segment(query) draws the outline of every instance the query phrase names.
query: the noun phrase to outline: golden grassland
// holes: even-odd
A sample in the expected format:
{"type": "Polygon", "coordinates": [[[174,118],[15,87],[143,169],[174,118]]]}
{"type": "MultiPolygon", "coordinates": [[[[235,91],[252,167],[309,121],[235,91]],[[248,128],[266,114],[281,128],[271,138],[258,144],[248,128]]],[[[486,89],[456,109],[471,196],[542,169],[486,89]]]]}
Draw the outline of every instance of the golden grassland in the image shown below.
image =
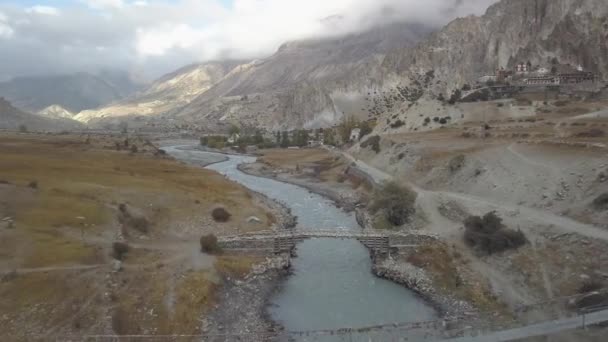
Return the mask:
{"type": "Polygon", "coordinates": [[[140,145],[138,153],[113,150],[115,141],[123,141],[125,137],[96,137],[86,142],[84,137],[35,135],[0,135],[0,219],[8,216],[14,219],[14,228],[0,231],[0,270],[4,273],[16,268],[18,276],[0,283],[0,325],[5,327],[0,335],[16,340],[29,340],[21,332],[64,333],[99,333],[111,325],[117,333],[133,332],[193,334],[200,331],[200,316],[214,304],[214,293],[220,286],[223,275],[235,277],[243,276],[259,258],[220,256],[205,269],[192,269],[177,249],[147,250],[132,248],[126,257],[124,272],[111,273],[110,260],[111,245],[120,231],[118,204],[126,203],[129,209],[145,216],[151,223],[145,242],[160,245],[167,241],[186,238],[196,242],[202,233],[227,233],[267,229],[276,220],[269,210],[257,201],[247,189],[211,171],[186,165],[163,156],[155,157],[140,145]],[[213,222],[209,213],[217,206],[223,206],[232,214],[230,222],[222,224],[213,222]],[[248,216],[257,216],[263,223],[254,224],[245,222],[248,216]],[[72,266],[101,265],[93,269],[68,269],[72,266]],[[48,271],[30,269],[39,267],[52,268],[48,271]],[[111,323],[106,319],[108,311],[113,316],[111,323]],[[111,300],[104,297],[104,293],[110,293],[111,300]]]}

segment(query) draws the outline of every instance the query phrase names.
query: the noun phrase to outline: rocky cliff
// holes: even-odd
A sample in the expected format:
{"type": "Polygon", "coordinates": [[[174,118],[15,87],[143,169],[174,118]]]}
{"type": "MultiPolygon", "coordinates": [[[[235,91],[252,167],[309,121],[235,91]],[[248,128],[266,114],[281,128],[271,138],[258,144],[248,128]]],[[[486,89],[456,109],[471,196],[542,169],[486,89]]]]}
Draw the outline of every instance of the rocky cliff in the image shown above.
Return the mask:
{"type": "Polygon", "coordinates": [[[605,0],[503,0],[491,6],[483,16],[471,16],[454,20],[413,49],[396,50],[388,54],[384,61],[383,66],[404,77],[434,70],[436,90],[450,93],[453,89],[472,82],[482,75],[494,74],[496,68],[512,69],[516,64],[530,61],[533,66],[549,66],[553,58],[564,64],[581,65],[588,70],[602,74],[603,79],[608,79],[608,5],[605,0]]]}
{"type": "Polygon", "coordinates": [[[238,67],[210,90],[202,94],[183,109],[174,113],[181,120],[216,122],[243,122],[272,129],[286,129],[298,127],[310,127],[331,125],[339,121],[344,112],[358,111],[364,93],[383,84],[387,73],[381,66],[385,54],[393,49],[411,47],[429,32],[428,28],[418,25],[399,23],[377,27],[368,31],[336,38],[300,41],[286,43],[271,57],[238,67]]]}

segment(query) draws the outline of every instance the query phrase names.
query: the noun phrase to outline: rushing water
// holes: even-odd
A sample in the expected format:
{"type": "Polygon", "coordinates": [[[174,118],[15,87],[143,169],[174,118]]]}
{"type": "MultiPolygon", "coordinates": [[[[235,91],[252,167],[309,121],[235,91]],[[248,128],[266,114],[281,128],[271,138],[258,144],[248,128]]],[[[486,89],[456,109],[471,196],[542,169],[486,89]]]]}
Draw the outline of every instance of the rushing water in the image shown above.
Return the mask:
{"type": "MultiPolygon", "coordinates": [[[[425,321],[434,318],[434,310],[412,292],[403,287],[389,281],[375,277],[371,272],[371,262],[368,250],[356,240],[324,239],[312,239],[300,243],[297,248],[298,257],[292,260],[293,273],[272,301],[270,312],[274,320],[281,323],[287,331],[312,331],[353,327],[362,327],[388,323],[425,321]]],[[[256,158],[243,156],[228,156],[229,160],[206,166],[225,175],[229,178],[288,206],[298,218],[298,229],[331,229],[360,230],[353,214],[345,212],[335,206],[333,202],[301,187],[243,173],[237,169],[238,164],[254,162],[256,158]]],[[[383,331],[335,336],[317,335],[295,338],[304,341],[396,341],[406,337],[401,333],[383,331]]],[[[209,160],[209,156],[217,158],[217,154],[198,151],[184,151],[177,148],[168,148],[168,152],[180,159],[195,163],[209,160]]],[[[416,336],[407,336],[408,341],[416,340],[416,336]]]]}

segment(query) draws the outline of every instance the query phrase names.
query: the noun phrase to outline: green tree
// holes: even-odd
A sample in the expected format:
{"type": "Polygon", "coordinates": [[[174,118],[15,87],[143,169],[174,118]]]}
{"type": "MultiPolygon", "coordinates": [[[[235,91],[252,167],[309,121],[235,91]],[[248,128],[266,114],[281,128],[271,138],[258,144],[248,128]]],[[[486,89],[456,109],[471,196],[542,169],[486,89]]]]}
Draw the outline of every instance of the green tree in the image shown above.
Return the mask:
{"type": "Polygon", "coordinates": [[[229,134],[231,135],[235,134],[239,134],[240,132],[240,128],[234,124],[231,124],[229,128],[229,134]]]}
{"type": "Polygon", "coordinates": [[[323,143],[326,145],[336,146],[336,138],[335,136],[336,134],[334,129],[325,129],[324,132],[323,143]]]}
{"type": "Polygon", "coordinates": [[[282,148],[286,148],[290,146],[290,144],[289,135],[287,131],[283,131],[280,145],[282,148]]]}

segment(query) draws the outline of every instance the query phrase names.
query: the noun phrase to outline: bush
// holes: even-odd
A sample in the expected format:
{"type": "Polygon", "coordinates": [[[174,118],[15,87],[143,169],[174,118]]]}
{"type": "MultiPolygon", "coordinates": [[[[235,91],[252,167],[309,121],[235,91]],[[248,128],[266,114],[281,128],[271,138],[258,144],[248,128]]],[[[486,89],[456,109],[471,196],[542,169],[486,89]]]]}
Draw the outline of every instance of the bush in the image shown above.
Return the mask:
{"type": "Polygon", "coordinates": [[[390,127],[394,129],[401,127],[406,124],[401,120],[397,120],[396,122],[392,123],[391,123],[390,127]]]}
{"type": "Polygon", "coordinates": [[[138,147],[135,145],[131,145],[130,149],[131,153],[137,153],[138,151],[138,147]]]}
{"type": "Polygon", "coordinates": [[[20,126],[19,124],[18,130],[19,128],[19,132],[24,133],[28,132],[28,129],[26,125],[22,124],[20,126]]]}
{"type": "Polygon", "coordinates": [[[586,131],[576,134],[577,137],[583,137],[592,138],[599,137],[603,137],[605,136],[605,132],[601,129],[595,128],[593,128],[586,131]]]}
{"type": "Polygon", "coordinates": [[[525,235],[520,230],[516,230],[507,229],[502,223],[502,219],[497,216],[495,212],[490,212],[482,217],[476,216],[471,216],[464,220],[465,230],[464,239],[468,245],[488,254],[498,253],[510,249],[515,249],[525,244],[526,240],[525,235]]]}
{"type": "Polygon", "coordinates": [[[213,219],[217,222],[226,222],[230,220],[231,215],[227,210],[222,207],[218,207],[218,208],[213,209],[212,214],[213,219]]]}
{"type": "Polygon", "coordinates": [[[35,180],[28,182],[28,187],[29,187],[33,189],[38,189],[38,182],[35,180]]]}
{"type": "Polygon", "coordinates": [[[454,157],[449,161],[448,166],[448,168],[452,174],[459,170],[464,166],[465,162],[465,156],[461,154],[454,157]]]}
{"type": "Polygon", "coordinates": [[[137,230],[142,233],[147,233],[149,229],[149,221],[144,217],[130,217],[127,222],[129,226],[137,230]]]}
{"type": "Polygon", "coordinates": [[[362,143],[361,144],[361,148],[366,148],[371,147],[371,149],[377,153],[381,152],[380,151],[380,137],[377,135],[375,135],[370,137],[362,143]]]}
{"type": "Polygon", "coordinates": [[[121,242],[114,242],[112,246],[113,252],[113,257],[118,260],[123,260],[124,257],[127,252],[128,254],[129,249],[129,245],[127,243],[121,242]]]}
{"type": "Polygon", "coordinates": [[[600,290],[604,288],[604,285],[600,280],[592,278],[585,281],[579,288],[577,292],[580,294],[584,294],[600,290]]]}
{"type": "Polygon", "coordinates": [[[388,182],[379,189],[374,192],[371,204],[370,205],[370,210],[374,213],[382,211],[387,221],[391,223],[394,226],[400,226],[408,222],[410,217],[415,213],[415,203],[417,195],[414,191],[407,187],[401,185],[395,182],[388,182]]]}
{"type": "Polygon", "coordinates": [[[218,243],[218,241],[217,237],[213,234],[206,234],[208,235],[203,235],[200,239],[201,252],[211,254],[217,254],[221,252],[221,249],[218,243]]]}
{"type": "Polygon", "coordinates": [[[439,121],[439,123],[443,125],[447,124],[447,120],[445,118],[441,118],[439,121]]]}
{"type": "Polygon", "coordinates": [[[602,194],[595,199],[594,198],[593,204],[596,209],[608,209],[608,193],[603,193],[605,194],[602,194]]]}

